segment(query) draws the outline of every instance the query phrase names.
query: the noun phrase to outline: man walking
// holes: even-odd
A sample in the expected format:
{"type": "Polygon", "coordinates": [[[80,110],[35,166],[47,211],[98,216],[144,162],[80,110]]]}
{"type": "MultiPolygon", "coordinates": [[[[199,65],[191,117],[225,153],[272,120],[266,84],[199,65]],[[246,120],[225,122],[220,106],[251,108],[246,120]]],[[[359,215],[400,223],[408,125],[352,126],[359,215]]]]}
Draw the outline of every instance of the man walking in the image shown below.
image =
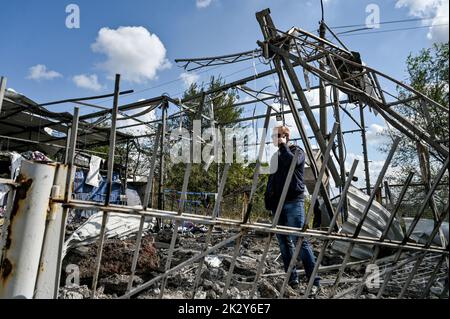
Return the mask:
{"type": "MultiPolygon", "coordinates": [[[[279,218],[278,225],[300,228],[304,226],[305,221],[304,198],[304,175],[305,153],[300,147],[289,142],[290,134],[289,128],[284,126],[280,126],[273,129],[272,138],[273,144],[278,147],[278,152],[273,155],[271,165],[277,160],[277,169],[269,176],[265,196],[266,209],[271,210],[274,216],[288,174],[289,168],[294,157],[295,151],[299,152],[298,158],[281,213],[279,218]]],[[[293,236],[277,234],[280,249],[285,271],[287,271],[297,243],[299,238],[298,236],[293,236]]],[[[315,266],[315,258],[310,245],[306,238],[304,238],[298,258],[303,264],[307,278],[309,279],[315,266]]],[[[299,281],[295,265],[289,280],[289,285],[295,289],[299,286],[299,281]]],[[[314,285],[311,291],[311,295],[317,295],[319,288],[319,277],[314,278],[314,285]]]]}

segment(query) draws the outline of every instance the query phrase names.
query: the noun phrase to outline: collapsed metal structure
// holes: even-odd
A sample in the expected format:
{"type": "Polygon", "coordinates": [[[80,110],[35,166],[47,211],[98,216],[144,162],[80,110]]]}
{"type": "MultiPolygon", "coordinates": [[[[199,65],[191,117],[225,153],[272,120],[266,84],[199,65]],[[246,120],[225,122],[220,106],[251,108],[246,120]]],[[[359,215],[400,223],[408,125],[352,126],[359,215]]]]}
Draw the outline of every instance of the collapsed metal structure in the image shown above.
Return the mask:
{"type": "MultiPolygon", "coordinates": [[[[390,265],[386,267],[377,297],[382,298],[394,279],[397,283],[399,299],[407,295],[424,263],[434,268],[428,275],[419,297],[427,297],[439,274],[444,263],[448,263],[448,239],[441,235],[442,247],[432,244],[449,212],[448,201],[443,209],[433,209],[435,225],[429,240],[424,244],[410,242],[411,235],[429,205],[433,205],[435,192],[448,170],[449,160],[448,141],[438,141],[427,132],[413,125],[394,109],[399,105],[407,105],[413,101],[421,103],[426,114],[427,107],[432,105],[448,116],[448,106],[442,106],[407,85],[363,64],[357,54],[349,50],[322,21],[322,28],[327,28],[338,44],[295,27],[287,32],[276,29],[267,9],[256,14],[263,36],[259,49],[228,56],[177,60],[190,70],[245,61],[258,57],[265,58],[272,69],[224,85],[183,100],[163,96],[125,105],[119,107],[120,75],[116,75],[113,108],[81,116],[77,107],[67,128],[65,164],[35,164],[26,162],[17,180],[3,181],[16,191],[9,194],[11,204],[7,216],[7,232],[3,234],[0,297],[57,298],[62,264],[62,249],[67,218],[70,210],[85,209],[103,211],[103,216],[92,288],[92,299],[96,294],[108,214],[118,212],[140,216],[141,222],[137,237],[127,292],[119,298],[130,298],[160,282],[160,297],[163,298],[168,277],[190,264],[199,263],[192,293],[194,297],[200,283],[200,275],[205,257],[228,244],[234,243],[234,253],[221,298],[227,298],[242,240],[250,231],[266,232],[267,238],[251,291],[251,297],[255,296],[258,281],[263,271],[270,244],[275,234],[295,235],[299,238],[279,295],[284,297],[287,284],[304,239],[313,238],[322,241],[322,248],[304,296],[308,296],[325,253],[332,242],[343,242],[349,246],[337,273],[328,298],[352,296],[358,298],[363,291],[370,273],[366,273],[354,287],[336,296],[336,290],[349,263],[354,248],[358,245],[369,245],[373,247],[373,256],[366,264],[377,264],[380,251],[384,246],[396,250],[390,265]],[[259,178],[267,130],[272,117],[281,114],[266,103],[266,114],[241,120],[264,118],[264,134],[259,141],[259,151],[247,206],[242,220],[232,220],[219,217],[219,209],[231,164],[224,165],[217,191],[217,198],[211,217],[185,213],[184,208],[193,162],[187,162],[178,211],[165,210],[162,194],[164,182],[163,172],[159,178],[159,198],[157,208],[151,207],[150,195],[158,157],[160,173],[165,171],[164,155],[167,138],[167,119],[193,112],[196,118],[205,118],[216,125],[221,124],[201,113],[207,97],[231,89],[239,89],[252,95],[255,100],[236,104],[241,105],[281,98],[290,108],[284,114],[291,113],[300,135],[315,181],[306,221],[310,219],[319,196],[323,199],[331,220],[327,230],[308,229],[308,223],[301,229],[277,225],[294,168],[292,164],[272,224],[251,222],[252,206],[259,178]],[[370,181],[364,118],[364,111],[369,107],[407,138],[424,144],[445,159],[434,180],[430,183],[422,204],[418,207],[411,224],[400,241],[386,239],[412,180],[412,173],[407,176],[380,237],[375,238],[362,235],[369,212],[399,144],[396,139],[372,188],[370,181]],[[144,108],[138,115],[150,112],[159,107],[162,111],[162,119],[136,125],[158,124],[155,133],[146,135],[155,138],[144,200],[141,208],[110,204],[112,178],[118,134],[118,113],[144,108]],[[107,175],[108,187],[104,204],[71,199],[75,166],[74,160],[79,143],[79,129],[86,119],[98,119],[110,115],[111,124],[109,138],[108,171],[107,175]],[[360,128],[362,138],[367,190],[369,196],[353,234],[340,233],[340,219],[346,220],[347,195],[359,162],[355,160],[348,173],[344,167],[343,132],[340,121],[341,103],[339,92],[343,92],[360,110],[360,121],[355,121],[360,128]],[[145,221],[151,217],[175,222],[164,273],[134,288],[133,283],[145,221]],[[203,252],[173,267],[172,260],[179,227],[185,221],[209,225],[203,252]],[[245,84],[272,74],[278,75],[281,93],[258,99],[245,84]],[[312,87],[304,88],[297,74],[298,68],[319,79],[321,105],[311,106],[305,93],[312,87]],[[325,123],[318,124],[312,110],[316,108],[322,109],[333,107],[336,121],[329,135],[325,123]],[[233,228],[237,233],[211,247],[212,230],[217,226],[233,228]],[[323,177],[328,173],[341,191],[337,205],[333,205],[323,177]],[[322,155],[321,164],[317,161],[300,112],[305,115],[322,155]],[[406,97],[393,94],[387,90],[393,86],[398,86],[409,93],[406,97]],[[328,104],[323,98],[326,86],[332,90],[333,101],[328,104]],[[195,98],[202,100],[194,112],[187,104],[195,98]],[[181,111],[168,116],[169,103],[178,107],[181,111]],[[399,280],[398,269],[408,264],[408,272],[399,280]],[[338,154],[332,159],[332,151],[335,139],[338,143],[338,154]],[[32,259],[40,261],[32,268],[25,264],[32,259]],[[41,215],[50,206],[50,218],[41,215]],[[33,209],[23,203],[29,200],[33,199],[33,209]],[[32,257],[26,253],[36,250],[40,253],[32,257]],[[39,182],[39,189],[31,187],[39,182]]],[[[443,294],[448,290],[448,275],[443,294]]],[[[68,102],[83,103],[80,98],[68,102]]],[[[321,121],[327,114],[321,112],[321,121]]]]}

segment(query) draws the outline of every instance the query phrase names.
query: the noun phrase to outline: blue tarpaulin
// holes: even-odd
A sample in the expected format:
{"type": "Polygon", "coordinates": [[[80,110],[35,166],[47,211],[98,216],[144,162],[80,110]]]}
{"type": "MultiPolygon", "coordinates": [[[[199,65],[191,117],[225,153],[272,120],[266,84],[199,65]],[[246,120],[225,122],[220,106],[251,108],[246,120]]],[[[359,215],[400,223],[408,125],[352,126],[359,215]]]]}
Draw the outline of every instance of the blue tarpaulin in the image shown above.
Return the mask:
{"type": "MultiPolygon", "coordinates": [[[[106,176],[101,175],[101,180],[98,187],[91,186],[85,183],[88,171],[80,169],[75,171],[74,188],[74,194],[76,199],[92,201],[99,202],[104,202],[106,194],[106,189],[107,185],[106,180],[106,176]]],[[[113,173],[112,184],[112,189],[110,201],[111,204],[121,204],[120,195],[123,194],[123,189],[119,174],[117,173],[113,173]]]]}

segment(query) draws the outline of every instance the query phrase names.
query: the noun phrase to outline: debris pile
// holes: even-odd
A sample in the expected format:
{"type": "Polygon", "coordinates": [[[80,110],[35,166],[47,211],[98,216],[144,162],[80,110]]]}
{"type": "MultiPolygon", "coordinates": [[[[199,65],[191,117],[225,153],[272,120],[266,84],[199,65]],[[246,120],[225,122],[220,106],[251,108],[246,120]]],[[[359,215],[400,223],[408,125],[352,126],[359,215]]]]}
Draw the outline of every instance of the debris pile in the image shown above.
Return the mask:
{"type": "MultiPolygon", "coordinates": [[[[110,239],[105,241],[102,257],[102,261],[100,269],[101,276],[99,280],[99,286],[103,286],[105,294],[107,294],[119,296],[125,292],[131,274],[130,272],[133,255],[135,248],[135,240],[128,240],[110,239]]],[[[79,270],[79,274],[80,286],[87,285],[89,288],[92,284],[98,247],[97,243],[86,245],[71,249],[63,261],[63,269],[66,269],[68,265],[76,265],[79,270]]],[[[158,270],[160,266],[160,258],[151,237],[143,237],[141,245],[140,252],[136,268],[134,283],[139,284],[154,277],[154,272],[158,270]]],[[[71,286],[70,278],[63,270],[61,281],[62,285],[71,286]]],[[[73,291],[76,288],[72,287],[69,291],[73,291]]]]}
{"type": "MultiPolygon", "coordinates": [[[[105,241],[96,298],[118,298],[125,293],[130,279],[132,258],[135,248],[135,238],[130,238],[125,240],[109,239],[105,241]]],[[[225,297],[236,299],[250,298],[254,280],[266,241],[266,234],[250,233],[243,238],[239,256],[236,261],[230,286],[225,297]]],[[[133,283],[135,287],[164,273],[172,232],[172,228],[165,228],[158,232],[146,235],[142,239],[142,243],[133,283]]],[[[233,241],[205,258],[200,275],[200,279],[195,298],[206,299],[214,299],[222,297],[228,272],[233,259],[235,243],[233,241]]],[[[61,281],[60,298],[89,298],[97,250],[97,243],[90,243],[87,245],[74,248],[69,251],[63,262],[64,268],[70,264],[78,265],[80,272],[80,287],[65,286],[66,277],[64,273],[61,281]]],[[[285,275],[277,241],[273,240],[269,249],[263,272],[258,282],[255,298],[279,298],[285,275]]],[[[164,297],[177,299],[192,298],[196,276],[200,262],[197,261],[168,276],[164,297]]],[[[195,256],[204,249],[206,234],[202,232],[190,233],[179,233],[171,263],[173,267],[195,256]]],[[[327,298],[342,261],[342,256],[330,249],[323,260],[320,274],[322,287],[316,298],[327,298]]],[[[341,283],[336,291],[337,296],[346,291],[350,291],[346,298],[352,297],[364,275],[367,261],[351,261],[342,276],[341,283]]],[[[298,267],[302,281],[297,289],[286,286],[284,298],[300,298],[307,285],[300,261],[298,267]]],[[[151,299],[160,297],[160,280],[134,297],[141,299],[151,299]]],[[[211,245],[214,245],[236,234],[231,230],[218,228],[213,231],[211,245]]],[[[360,298],[375,298],[376,292],[365,288],[360,298]]],[[[320,253],[321,241],[311,241],[316,256],[320,253]]],[[[387,265],[393,259],[389,256],[381,259],[387,265]]],[[[387,292],[392,291],[393,297],[399,291],[390,286],[387,292]]],[[[398,274],[394,278],[400,278],[398,274]]]]}

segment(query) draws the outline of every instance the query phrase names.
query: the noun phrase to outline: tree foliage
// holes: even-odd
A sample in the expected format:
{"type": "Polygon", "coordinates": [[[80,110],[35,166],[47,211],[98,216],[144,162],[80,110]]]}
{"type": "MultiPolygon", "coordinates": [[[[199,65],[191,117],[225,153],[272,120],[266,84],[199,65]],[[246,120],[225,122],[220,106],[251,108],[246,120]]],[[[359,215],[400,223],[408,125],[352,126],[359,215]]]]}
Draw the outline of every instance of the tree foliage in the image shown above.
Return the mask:
{"type": "MultiPolygon", "coordinates": [[[[221,91],[207,96],[201,113],[208,117],[214,115],[214,119],[219,125],[222,135],[222,143],[224,143],[224,129],[227,127],[235,127],[240,125],[234,123],[241,115],[242,109],[234,106],[237,99],[235,91],[230,90],[225,92],[221,91]]],[[[233,162],[230,167],[226,185],[224,191],[224,202],[222,207],[222,211],[240,211],[244,192],[248,192],[252,182],[254,170],[254,165],[245,165],[233,162]]],[[[224,166],[223,162],[218,164],[214,162],[206,169],[205,162],[200,164],[193,164],[188,187],[188,192],[204,192],[215,193],[223,171],[224,166]]],[[[186,129],[191,129],[195,114],[200,106],[202,88],[196,84],[192,84],[184,93],[183,100],[194,97],[185,105],[190,108],[192,112],[185,112],[183,117],[170,120],[168,124],[171,129],[175,129],[181,126],[186,129]]],[[[186,163],[181,163],[173,164],[168,161],[166,188],[174,190],[181,191],[186,167],[186,163]]],[[[260,186],[256,195],[255,210],[263,211],[263,190],[264,176],[260,180],[260,186]]],[[[224,81],[220,78],[211,77],[210,81],[206,86],[208,91],[216,89],[224,85],[224,81]]],[[[211,122],[203,117],[202,122],[202,130],[211,127],[211,122]]]]}
{"type": "MultiPolygon", "coordinates": [[[[406,61],[406,69],[410,86],[448,109],[449,103],[449,48],[448,43],[441,43],[422,50],[416,55],[410,54],[406,61]]],[[[428,162],[428,178],[432,181],[437,171],[441,168],[445,158],[427,145],[421,145],[397,131],[388,129],[384,133],[393,138],[397,136],[401,138],[399,147],[392,161],[396,174],[389,176],[394,182],[403,183],[408,172],[412,171],[416,173],[414,181],[419,183],[428,182],[423,179],[418,150],[428,162]]],[[[449,115],[431,103],[426,104],[428,113],[431,120],[427,122],[427,115],[422,104],[417,99],[406,104],[397,106],[395,110],[401,114],[415,126],[427,132],[436,140],[448,145],[449,135],[448,127],[449,123],[449,115]]],[[[416,188],[407,193],[406,200],[418,204],[424,199],[425,188],[416,188]]],[[[439,189],[435,197],[441,203],[445,202],[448,197],[448,186],[439,189]]],[[[410,97],[410,93],[399,87],[399,96],[406,99],[410,97]]],[[[380,147],[382,151],[387,152],[391,146],[391,142],[380,147]]],[[[448,176],[444,176],[444,181],[448,180],[448,176]]]]}
{"type": "MultiPolygon", "coordinates": [[[[435,44],[432,48],[424,49],[417,55],[410,54],[406,61],[406,68],[409,78],[409,85],[438,103],[448,108],[449,102],[449,50],[448,43],[442,43],[440,44],[435,44]]],[[[427,107],[431,122],[427,122],[423,106],[419,101],[412,101],[405,105],[398,105],[395,110],[406,118],[415,126],[427,132],[437,140],[442,141],[448,141],[449,137],[448,127],[449,123],[449,116],[437,107],[427,102],[427,107]]],[[[392,136],[401,136],[401,143],[398,149],[397,154],[393,161],[394,165],[405,171],[413,170],[418,171],[417,152],[417,147],[416,142],[396,131],[384,132],[392,136]]],[[[445,160],[441,155],[429,148],[430,154],[430,159],[432,168],[436,167],[445,160]]],[[[400,97],[405,99],[409,97],[409,93],[403,89],[399,88],[399,93],[400,97]]],[[[381,149],[387,151],[390,147],[390,142],[381,149]]]]}

